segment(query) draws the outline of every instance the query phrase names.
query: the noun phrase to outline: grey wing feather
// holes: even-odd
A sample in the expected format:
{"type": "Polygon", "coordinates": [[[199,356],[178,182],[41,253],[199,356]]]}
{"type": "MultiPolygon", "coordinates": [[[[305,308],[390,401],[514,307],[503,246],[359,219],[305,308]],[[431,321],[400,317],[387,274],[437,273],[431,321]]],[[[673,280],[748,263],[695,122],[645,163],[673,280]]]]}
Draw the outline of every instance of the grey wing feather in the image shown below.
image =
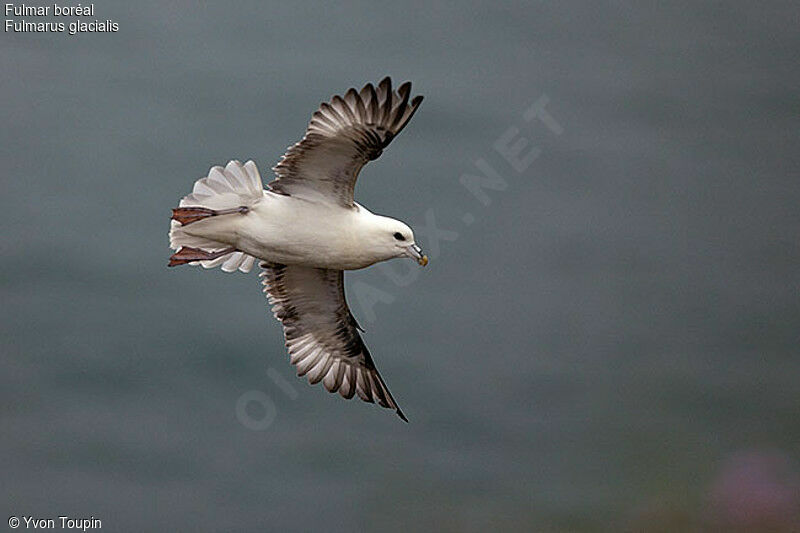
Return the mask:
{"type": "Polygon", "coordinates": [[[275,316],[282,324],[291,363],[297,366],[298,376],[306,376],[312,385],[322,381],[327,391],[336,392],[348,399],[357,394],[363,401],[376,403],[384,407],[394,409],[403,420],[407,420],[389,391],[378,371],[366,346],[357,330],[358,326],[349,309],[345,297],[342,271],[262,262],[262,283],[275,316]]]}
{"type": "Polygon", "coordinates": [[[278,177],[268,185],[273,191],[284,194],[321,198],[348,207],[354,205],[354,189],[358,174],[364,165],[379,156],[392,140],[408,123],[423,100],[423,96],[416,96],[409,102],[411,87],[410,82],[404,82],[396,91],[392,90],[391,79],[387,76],[375,87],[369,83],[359,92],[351,88],[343,96],[335,96],[327,103],[322,103],[314,113],[302,140],[289,148],[273,170],[278,177]]]}

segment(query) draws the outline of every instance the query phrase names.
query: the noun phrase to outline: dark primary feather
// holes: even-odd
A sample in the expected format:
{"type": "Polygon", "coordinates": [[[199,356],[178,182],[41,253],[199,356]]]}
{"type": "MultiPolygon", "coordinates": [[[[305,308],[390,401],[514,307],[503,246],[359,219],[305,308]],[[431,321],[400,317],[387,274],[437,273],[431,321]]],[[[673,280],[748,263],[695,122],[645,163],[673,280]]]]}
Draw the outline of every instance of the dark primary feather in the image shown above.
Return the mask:
{"type": "Polygon", "coordinates": [[[289,148],[277,165],[273,169],[278,177],[268,185],[275,192],[299,196],[322,197],[347,207],[353,207],[354,188],[359,171],[368,162],[380,156],[383,150],[407,124],[423,100],[423,96],[415,96],[409,103],[411,83],[406,81],[396,91],[392,90],[391,79],[387,76],[375,87],[369,83],[358,92],[351,88],[342,96],[335,96],[327,103],[322,103],[314,113],[302,140],[289,148]]]}
{"type": "Polygon", "coordinates": [[[343,271],[262,262],[262,283],[275,317],[282,322],[287,347],[293,364],[297,365],[298,375],[307,377],[311,385],[322,381],[327,391],[336,392],[348,399],[357,394],[364,401],[377,403],[384,407],[394,409],[403,420],[408,421],[395,401],[377,370],[370,354],[357,330],[358,326],[346,302],[344,290],[343,271]]]}

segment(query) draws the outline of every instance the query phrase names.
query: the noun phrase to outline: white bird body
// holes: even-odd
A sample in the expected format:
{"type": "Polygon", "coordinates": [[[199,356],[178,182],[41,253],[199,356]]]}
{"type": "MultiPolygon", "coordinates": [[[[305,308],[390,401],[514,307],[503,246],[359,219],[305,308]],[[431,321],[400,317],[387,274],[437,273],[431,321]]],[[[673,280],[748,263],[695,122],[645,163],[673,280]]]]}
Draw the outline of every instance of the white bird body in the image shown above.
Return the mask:
{"type": "Polygon", "coordinates": [[[363,400],[394,409],[401,418],[406,419],[377,370],[344,296],[343,270],[359,269],[396,257],[409,257],[426,266],[427,258],[416,244],[412,230],[401,221],[374,214],[353,200],[355,182],[362,167],[377,156],[406,125],[422,101],[421,95],[410,100],[410,82],[393,91],[388,76],[376,87],[368,83],[359,93],[352,88],[343,96],[335,96],[315,112],[302,140],[289,149],[273,170],[278,177],[265,188],[255,163],[232,161],[225,167],[212,167],[207,176],[196,181],[192,193],[184,197],[173,213],[170,230],[170,246],[176,250],[168,265],[194,264],[209,268],[220,266],[224,272],[249,272],[258,260],[262,279],[274,315],[282,322],[291,363],[313,384],[322,381],[326,389],[351,399],[356,393],[363,400]]]}
{"type": "Polygon", "coordinates": [[[184,231],[190,235],[226,244],[248,255],[275,263],[344,270],[361,269],[380,261],[396,257],[397,253],[386,254],[370,245],[370,236],[377,229],[397,221],[376,215],[358,204],[351,208],[273,193],[265,190],[261,199],[249,206],[248,212],[209,217],[185,227],[184,231]]]}

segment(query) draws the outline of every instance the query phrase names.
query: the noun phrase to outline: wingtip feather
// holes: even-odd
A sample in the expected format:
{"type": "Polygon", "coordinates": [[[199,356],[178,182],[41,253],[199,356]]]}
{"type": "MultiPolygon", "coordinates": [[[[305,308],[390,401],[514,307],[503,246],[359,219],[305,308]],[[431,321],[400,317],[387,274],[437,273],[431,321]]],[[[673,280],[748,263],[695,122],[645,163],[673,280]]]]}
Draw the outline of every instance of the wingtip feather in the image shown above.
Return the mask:
{"type": "Polygon", "coordinates": [[[409,423],[409,421],[400,408],[399,407],[396,409],[396,413],[405,423],[409,423]]]}

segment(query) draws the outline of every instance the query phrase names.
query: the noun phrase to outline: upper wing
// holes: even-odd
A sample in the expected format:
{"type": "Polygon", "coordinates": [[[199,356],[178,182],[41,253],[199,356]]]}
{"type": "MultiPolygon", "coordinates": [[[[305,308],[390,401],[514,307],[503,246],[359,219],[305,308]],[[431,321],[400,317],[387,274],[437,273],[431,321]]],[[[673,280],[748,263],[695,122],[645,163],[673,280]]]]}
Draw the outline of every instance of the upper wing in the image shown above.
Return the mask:
{"type": "Polygon", "coordinates": [[[307,375],[311,385],[321,381],[329,392],[337,392],[346,399],[352,398],[355,393],[365,402],[375,402],[384,407],[394,409],[403,420],[407,421],[378,372],[368,351],[357,330],[358,326],[347,305],[344,294],[343,271],[263,262],[259,265],[264,269],[260,275],[275,317],[282,322],[291,363],[296,365],[299,376],[307,375]]]}
{"type": "Polygon", "coordinates": [[[359,92],[352,88],[347,91],[344,96],[334,96],[329,103],[323,103],[313,115],[302,140],[289,148],[274,169],[278,178],[268,185],[273,190],[280,193],[318,198],[322,197],[347,207],[352,207],[355,183],[360,169],[368,162],[379,157],[382,151],[405,126],[414,114],[422,100],[423,96],[416,96],[409,102],[411,83],[407,82],[401,85],[396,92],[392,90],[390,77],[385,77],[376,88],[369,83],[359,92]]]}

